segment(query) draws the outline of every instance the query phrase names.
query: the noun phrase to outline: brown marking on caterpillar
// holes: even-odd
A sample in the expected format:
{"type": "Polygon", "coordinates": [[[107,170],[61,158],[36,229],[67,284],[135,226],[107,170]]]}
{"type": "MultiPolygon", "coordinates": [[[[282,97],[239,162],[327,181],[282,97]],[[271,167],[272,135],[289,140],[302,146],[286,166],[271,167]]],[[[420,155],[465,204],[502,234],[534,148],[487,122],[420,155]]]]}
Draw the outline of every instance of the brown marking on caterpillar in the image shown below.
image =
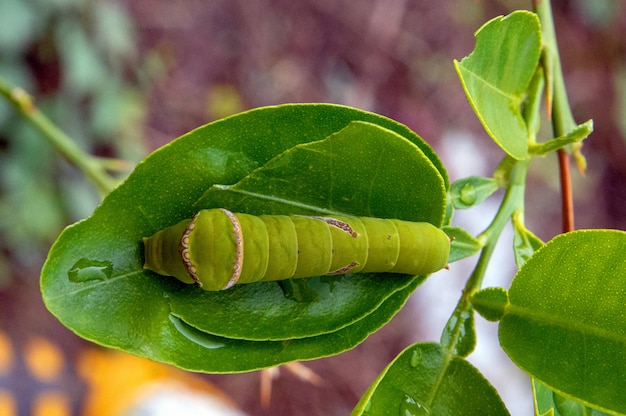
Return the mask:
{"type": "Polygon", "coordinates": [[[341,268],[330,272],[326,274],[329,275],[336,275],[348,273],[349,271],[353,269],[359,265],[359,263],[354,261],[349,264],[341,268]]]}
{"type": "Polygon", "coordinates": [[[200,286],[203,286],[197,275],[197,271],[196,267],[192,264],[190,255],[189,250],[189,238],[191,233],[195,227],[195,221],[199,214],[198,212],[191,220],[185,229],[182,235],[179,245],[179,252],[186,269],[191,278],[200,286]]]}
{"type": "Polygon", "coordinates": [[[358,233],[351,227],[349,223],[330,217],[312,216],[311,218],[326,222],[329,225],[337,228],[341,230],[350,234],[354,238],[358,238],[358,233]]]}
{"type": "Polygon", "coordinates": [[[235,214],[228,210],[222,208],[221,210],[228,216],[233,226],[232,231],[234,232],[235,236],[236,253],[235,260],[233,264],[233,272],[230,279],[222,289],[225,290],[236,284],[241,274],[244,260],[244,239],[240,222],[235,214]]]}

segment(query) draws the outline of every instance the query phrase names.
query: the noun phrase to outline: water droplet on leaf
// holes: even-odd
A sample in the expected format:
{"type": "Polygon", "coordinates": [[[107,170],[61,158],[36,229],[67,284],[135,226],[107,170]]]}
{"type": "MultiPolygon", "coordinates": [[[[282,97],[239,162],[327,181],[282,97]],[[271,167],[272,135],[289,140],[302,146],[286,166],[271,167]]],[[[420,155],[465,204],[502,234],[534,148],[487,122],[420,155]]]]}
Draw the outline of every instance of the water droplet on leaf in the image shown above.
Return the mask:
{"type": "Polygon", "coordinates": [[[471,206],[475,204],[477,200],[477,194],[474,185],[470,183],[466,183],[461,189],[460,194],[460,200],[466,205],[471,206]]]}
{"type": "Polygon", "coordinates": [[[422,404],[410,396],[405,394],[404,400],[400,403],[400,416],[420,416],[429,415],[430,411],[422,404]]]}
{"type": "Polygon", "coordinates": [[[410,360],[410,365],[415,368],[416,368],[421,365],[422,359],[422,354],[421,350],[417,348],[413,350],[410,360]]]}
{"type": "Polygon", "coordinates": [[[68,272],[68,277],[70,281],[77,283],[97,280],[105,280],[110,278],[112,273],[112,263],[107,261],[99,261],[82,258],[74,264],[68,272]]]}

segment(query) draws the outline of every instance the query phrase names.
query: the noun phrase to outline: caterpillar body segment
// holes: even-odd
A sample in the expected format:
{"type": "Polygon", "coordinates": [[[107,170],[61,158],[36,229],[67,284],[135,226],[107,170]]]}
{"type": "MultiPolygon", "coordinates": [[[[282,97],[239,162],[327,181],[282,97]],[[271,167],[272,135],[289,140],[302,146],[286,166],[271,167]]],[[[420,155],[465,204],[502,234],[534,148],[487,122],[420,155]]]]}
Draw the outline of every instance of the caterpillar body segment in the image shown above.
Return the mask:
{"type": "Polygon", "coordinates": [[[205,290],[224,290],[235,284],[350,273],[379,273],[386,272],[416,275],[432,273],[446,266],[451,242],[444,232],[431,224],[390,219],[340,216],[332,217],[292,215],[254,215],[230,212],[224,208],[201,210],[191,219],[185,220],[143,239],[145,250],[144,268],[166,276],[173,276],[186,283],[197,283],[205,290]]]}

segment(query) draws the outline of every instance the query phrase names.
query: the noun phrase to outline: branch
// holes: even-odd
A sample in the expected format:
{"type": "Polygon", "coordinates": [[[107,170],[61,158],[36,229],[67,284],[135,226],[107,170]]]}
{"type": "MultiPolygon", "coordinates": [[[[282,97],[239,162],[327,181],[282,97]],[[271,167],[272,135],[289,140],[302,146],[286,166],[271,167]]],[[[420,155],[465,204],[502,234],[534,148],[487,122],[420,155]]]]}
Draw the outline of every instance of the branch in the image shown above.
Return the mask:
{"type": "MultiPolygon", "coordinates": [[[[535,0],[535,10],[541,22],[544,46],[545,50],[542,56],[542,63],[544,67],[547,81],[546,98],[548,109],[548,115],[552,118],[553,133],[554,137],[564,136],[577,126],[572,114],[563,77],[550,0],[535,0]]],[[[568,232],[574,230],[574,211],[570,175],[570,156],[563,148],[557,151],[559,161],[562,205],[562,232],[568,232]]],[[[579,160],[582,155],[578,154],[579,160]]]]}
{"type": "Polygon", "coordinates": [[[19,113],[32,125],[41,132],[44,138],[62,155],[72,164],[85,173],[86,176],[94,183],[103,195],[105,195],[112,191],[117,184],[117,180],[106,172],[106,166],[109,161],[104,164],[102,159],[93,156],[85,152],[81,149],[63,132],[48,118],[36,107],[31,96],[24,90],[11,84],[0,76],[0,95],[4,96],[13,107],[19,113]]]}

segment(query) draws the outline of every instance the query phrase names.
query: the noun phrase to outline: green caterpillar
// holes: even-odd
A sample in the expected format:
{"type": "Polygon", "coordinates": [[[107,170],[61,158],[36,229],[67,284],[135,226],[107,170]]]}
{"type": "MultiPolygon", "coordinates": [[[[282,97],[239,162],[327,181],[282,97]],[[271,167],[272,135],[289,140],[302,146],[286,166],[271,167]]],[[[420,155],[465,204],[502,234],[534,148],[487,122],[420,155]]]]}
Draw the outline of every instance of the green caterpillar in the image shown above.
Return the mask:
{"type": "Polygon", "coordinates": [[[375,273],[388,272],[415,275],[435,272],[446,265],[450,248],[450,240],[444,232],[431,224],[390,219],[338,216],[332,217],[235,214],[225,209],[207,209],[199,212],[191,220],[187,219],[143,239],[145,250],[145,268],[162,275],[173,276],[185,283],[196,283],[205,290],[225,290],[236,284],[347,273],[375,273]]]}

